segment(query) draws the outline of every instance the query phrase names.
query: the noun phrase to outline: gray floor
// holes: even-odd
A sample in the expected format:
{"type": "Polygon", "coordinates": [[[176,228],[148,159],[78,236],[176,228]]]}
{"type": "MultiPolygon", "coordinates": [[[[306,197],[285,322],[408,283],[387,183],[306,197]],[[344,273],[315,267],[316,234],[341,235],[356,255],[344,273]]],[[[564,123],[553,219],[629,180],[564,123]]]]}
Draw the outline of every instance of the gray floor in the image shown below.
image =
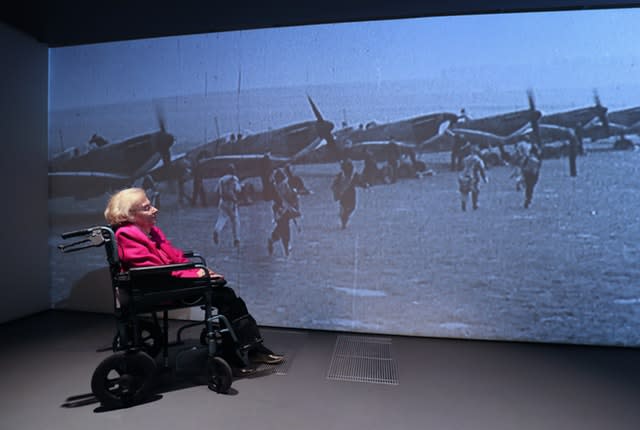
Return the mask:
{"type": "MultiPolygon", "coordinates": [[[[1,429],[155,429],[302,429],[315,430],[338,429],[471,429],[475,430],[578,429],[639,429],[640,422],[640,350],[632,349],[486,342],[368,335],[264,328],[263,334],[269,346],[287,354],[287,362],[252,378],[234,380],[230,395],[216,394],[188,379],[160,378],[155,395],[149,402],[126,409],[106,411],[91,399],[90,378],[97,364],[111,352],[96,352],[109,345],[115,328],[110,315],[72,312],[50,311],[0,326],[3,350],[0,360],[3,390],[0,405],[1,429]]],[[[187,338],[198,336],[198,329],[186,332],[187,338]]]]}

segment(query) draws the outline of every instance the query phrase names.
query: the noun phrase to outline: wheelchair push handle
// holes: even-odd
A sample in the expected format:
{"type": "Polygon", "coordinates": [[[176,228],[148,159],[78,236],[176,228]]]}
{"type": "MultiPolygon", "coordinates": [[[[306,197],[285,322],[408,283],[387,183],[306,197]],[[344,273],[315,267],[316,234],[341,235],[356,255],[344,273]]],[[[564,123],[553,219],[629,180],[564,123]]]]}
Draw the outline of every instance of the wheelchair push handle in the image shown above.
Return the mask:
{"type": "Polygon", "coordinates": [[[62,239],[68,239],[78,237],[82,237],[81,240],[71,243],[58,245],[59,249],[64,252],[71,252],[91,247],[100,246],[113,237],[113,232],[110,228],[97,226],[64,233],[61,234],[62,239]]]}
{"type": "Polygon", "coordinates": [[[85,229],[67,232],[61,234],[62,239],[66,239],[65,240],[70,238],[83,236],[87,236],[92,232],[93,228],[87,228],[89,229],[85,229]]]}

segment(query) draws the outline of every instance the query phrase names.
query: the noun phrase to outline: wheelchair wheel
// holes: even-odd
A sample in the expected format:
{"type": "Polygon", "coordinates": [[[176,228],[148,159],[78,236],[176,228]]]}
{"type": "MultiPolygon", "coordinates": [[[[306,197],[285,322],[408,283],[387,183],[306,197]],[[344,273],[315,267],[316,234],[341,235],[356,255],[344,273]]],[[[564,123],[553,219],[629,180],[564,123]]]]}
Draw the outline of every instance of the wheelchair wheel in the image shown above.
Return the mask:
{"type": "Polygon", "coordinates": [[[227,394],[231,386],[233,377],[232,370],[229,364],[222,358],[218,356],[213,356],[208,359],[207,367],[208,387],[211,390],[217,393],[227,394]]]}
{"type": "MultiPolygon", "coordinates": [[[[156,357],[162,349],[163,341],[162,331],[158,325],[151,321],[143,320],[138,320],[139,338],[143,350],[152,357],[156,357]]],[[[112,349],[115,352],[125,350],[133,346],[133,327],[132,323],[127,323],[127,334],[129,341],[128,345],[122,345],[120,334],[116,333],[113,340],[112,349]]]]}
{"type": "Polygon", "coordinates": [[[93,393],[104,407],[111,409],[126,407],[142,402],[149,396],[153,378],[156,368],[156,363],[149,355],[142,351],[128,352],[123,351],[114,354],[104,359],[94,371],[91,382],[91,388],[93,393]]]}

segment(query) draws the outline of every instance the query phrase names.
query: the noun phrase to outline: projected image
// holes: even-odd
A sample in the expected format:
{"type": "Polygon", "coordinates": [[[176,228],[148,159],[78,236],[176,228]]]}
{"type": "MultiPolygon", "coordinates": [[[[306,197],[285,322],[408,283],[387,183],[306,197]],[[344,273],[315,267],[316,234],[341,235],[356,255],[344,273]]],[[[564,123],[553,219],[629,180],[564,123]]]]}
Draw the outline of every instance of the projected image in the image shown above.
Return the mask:
{"type": "MultiPolygon", "coordinates": [[[[54,308],[111,311],[112,299],[103,249],[65,255],[55,249],[63,232],[106,223],[101,215],[111,193],[126,187],[141,186],[159,211],[158,224],[176,247],[200,252],[245,300],[260,324],[282,327],[440,337],[640,346],[640,228],[638,223],[640,118],[639,49],[635,43],[639,9],[462,16],[294,27],[153,39],[51,49],[50,57],[49,155],[52,301],[54,308]],[[238,176],[240,188],[229,193],[228,175],[238,176]],[[230,201],[239,208],[237,219],[223,209],[230,201]]],[[[180,318],[200,318],[199,308],[183,310],[180,318]]]]}

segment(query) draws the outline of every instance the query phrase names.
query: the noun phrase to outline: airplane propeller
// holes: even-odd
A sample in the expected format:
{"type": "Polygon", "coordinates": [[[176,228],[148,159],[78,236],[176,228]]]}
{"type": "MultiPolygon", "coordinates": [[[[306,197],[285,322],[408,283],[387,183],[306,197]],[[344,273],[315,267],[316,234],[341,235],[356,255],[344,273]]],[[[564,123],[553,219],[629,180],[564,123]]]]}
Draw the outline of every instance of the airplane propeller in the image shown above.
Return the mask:
{"type": "Polygon", "coordinates": [[[602,106],[600,98],[598,93],[596,89],[594,89],[594,100],[597,110],[597,115],[601,122],[604,128],[607,135],[610,133],[609,127],[609,122],[607,112],[608,109],[606,107],[602,106]]]}
{"type": "Polygon", "coordinates": [[[163,168],[167,169],[171,168],[172,160],[170,149],[176,139],[172,134],[167,132],[167,127],[166,118],[164,113],[160,106],[157,103],[155,107],[156,111],[156,118],[158,123],[159,131],[153,134],[152,137],[153,145],[160,154],[162,158],[163,168]]]}
{"type": "Polygon", "coordinates": [[[157,117],[159,127],[162,132],[166,132],[166,119],[163,111],[159,104],[155,104],[156,114],[156,119],[157,117]]]}
{"type": "Polygon", "coordinates": [[[530,121],[534,140],[536,144],[540,147],[541,145],[541,141],[539,124],[539,120],[541,115],[539,111],[537,111],[535,104],[535,100],[533,92],[531,89],[527,89],[527,95],[530,112],[530,121]]]}
{"type": "Polygon", "coordinates": [[[334,124],[330,122],[325,120],[317,107],[309,95],[307,97],[315,116],[317,121],[317,125],[318,135],[326,141],[328,148],[333,151],[339,152],[336,141],[333,136],[332,131],[334,127],[334,124]]]}

